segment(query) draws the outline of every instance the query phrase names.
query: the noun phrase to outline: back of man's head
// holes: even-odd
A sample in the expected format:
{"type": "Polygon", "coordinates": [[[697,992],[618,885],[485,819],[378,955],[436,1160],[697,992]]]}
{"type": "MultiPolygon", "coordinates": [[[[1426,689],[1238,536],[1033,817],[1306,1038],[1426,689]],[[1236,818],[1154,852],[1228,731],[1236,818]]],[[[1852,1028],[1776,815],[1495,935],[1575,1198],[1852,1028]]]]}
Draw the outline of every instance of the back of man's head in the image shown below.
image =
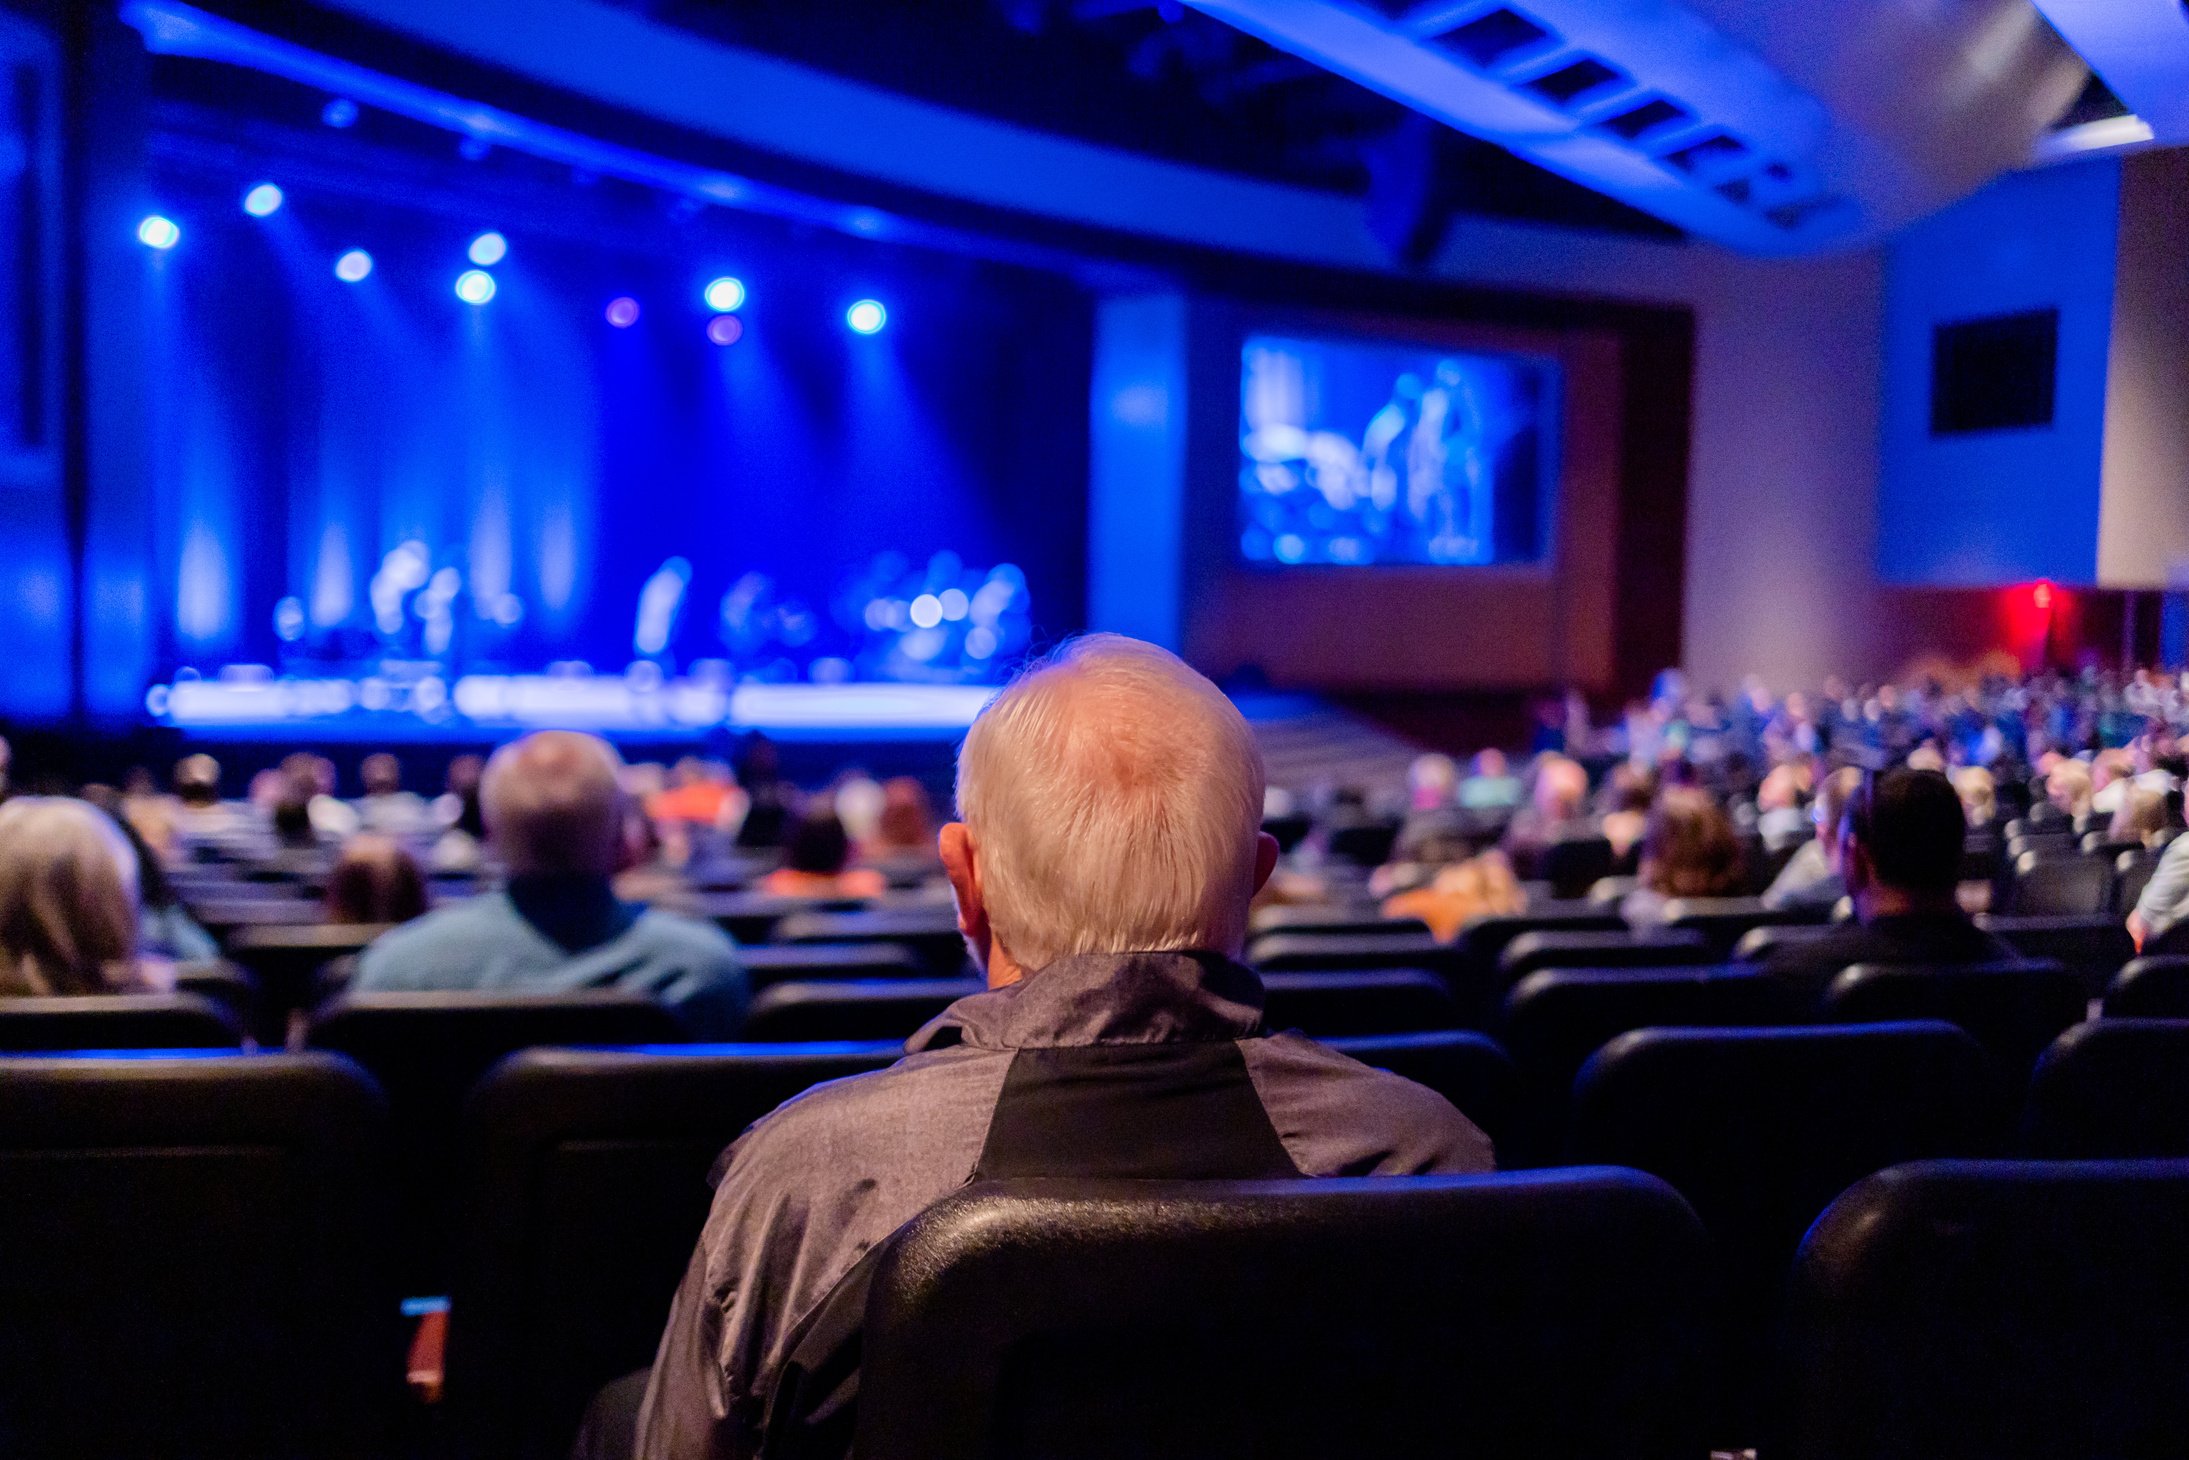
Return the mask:
{"type": "Polygon", "coordinates": [[[619,784],[620,758],[606,742],[589,735],[560,730],[532,734],[497,750],[487,764],[481,787],[482,809],[488,833],[511,875],[574,875],[608,877],[621,869],[624,852],[624,798],[619,784]]]}
{"type": "Polygon", "coordinates": [[[977,846],[983,900],[996,942],[1027,971],[1072,954],[1198,949],[1238,954],[1255,885],[1265,772],[1258,746],[1243,717],[1212,683],[1161,648],[1120,636],[1097,633],[1070,642],[1000,693],[971,728],[960,754],[956,789],[960,813],[977,846]]]}
{"type": "Polygon", "coordinates": [[[1882,887],[1922,897],[1951,896],[1956,889],[1966,836],[1966,820],[1958,793],[1944,773],[1931,770],[1895,769],[1870,778],[1856,788],[1846,807],[1846,837],[1865,854],[1871,879],[1882,887]]]}

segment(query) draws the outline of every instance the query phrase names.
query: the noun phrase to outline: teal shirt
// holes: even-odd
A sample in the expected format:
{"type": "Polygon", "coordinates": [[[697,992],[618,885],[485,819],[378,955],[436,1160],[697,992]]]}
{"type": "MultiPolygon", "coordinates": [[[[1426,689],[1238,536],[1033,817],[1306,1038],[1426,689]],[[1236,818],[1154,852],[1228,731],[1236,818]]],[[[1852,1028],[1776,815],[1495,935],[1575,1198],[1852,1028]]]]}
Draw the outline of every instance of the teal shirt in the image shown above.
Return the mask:
{"type": "Polygon", "coordinates": [[[350,991],[362,993],[449,990],[542,993],[610,989],[646,994],[669,1006],[700,1040],[733,1038],[742,1022],[750,991],[733,941],[713,924],[619,902],[603,882],[533,879],[444,908],[389,931],[363,951],[350,991]]]}

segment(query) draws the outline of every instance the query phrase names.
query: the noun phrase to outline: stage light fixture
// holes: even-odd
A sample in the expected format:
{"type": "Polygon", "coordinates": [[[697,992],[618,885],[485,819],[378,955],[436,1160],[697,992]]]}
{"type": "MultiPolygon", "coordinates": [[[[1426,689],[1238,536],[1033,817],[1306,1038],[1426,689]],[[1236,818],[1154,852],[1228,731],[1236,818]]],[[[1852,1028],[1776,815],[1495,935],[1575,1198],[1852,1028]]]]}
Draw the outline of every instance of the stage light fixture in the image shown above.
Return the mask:
{"type": "Polygon", "coordinates": [[[640,315],[640,306],[636,300],[627,296],[621,296],[610,301],[605,312],[607,322],[618,329],[627,328],[636,323],[640,315]]]}
{"type": "Polygon", "coordinates": [[[355,124],[360,114],[358,105],[351,99],[344,97],[336,97],[326,102],[321,114],[322,124],[335,129],[346,129],[355,124]]]}
{"type": "Polygon", "coordinates": [[[492,275],[482,270],[472,269],[464,272],[456,279],[455,292],[462,301],[476,306],[485,304],[493,298],[496,292],[496,283],[492,275]]]}
{"type": "Polygon", "coordinates": [[[746,300],[747,290],[741,280],[733,276],[724,276],[715,279],[706,285],[702,295],[707,307],[719,313],[730,313],[740,308],[746,300]]]}
{"type": "Polygon", "coordinates": [[[155,214],[146,216],[139,224],[136,235],[141,243],[156,250],[164,251],[172,248],[179,242],[180,232],[178,225],[162,215],[155,214]]]}
{"type": "Polygon", "coordinates": [[[846,322],[850,329],[861,335],[874,335],[883,329],[887,321],[887,311],[880,302],[872,299],[861,299],[850,306],[846,313],[846,322]]]}
{"type": "Polygon", "coordinates": [[[732,314],[720,314],[713,317],[706,327],[707,336],[715,344],[725,346],[733,344],[742,337],[743,327],[738,317],[732,314]]]}
{"type": "Polygon", "coordinates": [[[507,256],[508,246],[506,238],[497,231],[489,231],[479,235],[470,242],[466,253],[472,263],[488,268],[502,261],[507,256]]]}
{"type": "Polygon", "coordinates": [[[284,194],[280,187],[270,182],[262,182],[250,188],[243,197],[242,204],[244,211],[252,217],[263,218],[271,215],[280,209],[284,201],[284,194]]]}
{"type": "Polygon", "coordinates": [[[944,616],[941,600],[934,594],[921,594],[911,602],[909,610],[910,620],[915,627],[922,629],[932,629],[941,623],[944,616]]]}
{"type": "Polygon", "coordinates": [[[343,282],[355,284],[367,278],[373,270],[374,262],[370,254],[362,249],[351,249],[342,254],[335,263],[334,272],[337,278],[343,282]]]}

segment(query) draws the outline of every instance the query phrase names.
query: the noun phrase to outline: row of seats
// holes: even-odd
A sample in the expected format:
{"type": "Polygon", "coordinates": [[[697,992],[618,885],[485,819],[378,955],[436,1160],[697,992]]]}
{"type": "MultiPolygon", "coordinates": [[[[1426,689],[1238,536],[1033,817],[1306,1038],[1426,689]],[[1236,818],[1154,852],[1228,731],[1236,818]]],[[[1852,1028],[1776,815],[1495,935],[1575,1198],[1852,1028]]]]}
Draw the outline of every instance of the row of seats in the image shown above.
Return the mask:
{"type": "MultiPolygon", "coordinates": [[[[1631,1170],[1559,1170],[1471,1180],[1098,1191],[1048,1185],[1003,1195],[979,1241],[947,1206],[909,1228],[878,1287],[862,1406],[958,1441],[967,1383],[1029,1323],[1058,1336],[1018,1373],[1017,1454],[1349,1452],[1464,1440],[1498,1454],[1696,1454],[1790,1429],[1798,1454],[1900,1454],[1904,1449],[1799,1448],[1815,1424],[1840,1434],[1851,1410],[1888,1416],[1874,1394],[1835,1391],[1833,1375],[1880,1382],[1858,1323],[1919,1290],[1992,1311],[2024,1303],[2033,1272],[2106,1271],[2105,1287],[2048,1291],[2038,1306],[2061,1336],[2080,1332],[2069,1299],[2116,1318],[2139,1292],[2174,1303],[2170,1340],[2114,1373],[2146,1407],[2189,1384],[2180,1301],[2182,1192],[2169,1196],[2172,1225],[2081,1226],[2061,1214],[2091,1176],[2189,1189],[2189,1165],[1884,1168],[1909,1161],[1997,1156],[2001,1129],[1981,1050],[1954,1027],[1919,1022],[1866,1028],[1639,1031],[1604,1049],[1578,1084],[1570,1157],[1631,1170]],[[1988,1173],[2031,1195],[1995,1203],[1989,1235],[1879,1214],[1937,1173],[1988,1173]],[[1963,1260],[2001,1243],[2017,1262],[1962,1291],[1920,1265],[1959,1243],[1963,1260]],[[1900,1257],[1882,1288],[1848,1255],[1882,1231],[1900,1257]],[[1793,1409],[1771,1404],[1781,1339],[1822,1369],[1796,1367],[1793,1409]],[[989,1300],[934,1310],[940,1329],[913,1316],[970,1280],[989,1300]],[[877,1359],[914,1329],[940,1357],[877,1359]],[[1028,1437],[1077,1415],[1081,1436],[1028,1437]]],[[[372,1454],[389,1430],[401,1374],[390,1246],[390,1104],[351,1061],[316,1054],[0,1059],[0,1290],[6,1301],[0,1398],[9,1455],[372,1454]]],[[[465,1455],[559,1456],[597,1386],[647,1362],[707,1207],[707,1169],[744,1124],[809,1083],[886,1063],[890,1047],[530,1050],[501,1065],[467,1100],[451,1182],[460,1233],[452,1275],[447,1400],[465,1455]]],[[[2189,1105],[2189,1023],[2086,1025],[2047,1056],[2046,1089],[2086,1091],[2123,1039],[2143,1042],[2115,1109],[2189,1105]]],[[[1496,1052],[1481,1036],[1450,1034],[1357,1049],[1468,1100],[1496,1052]]],[[[2086,1410],[2052,1454],[2154,1454],[2189,1430],[2113,1432],[2114,1411],[2086,1410]]],[[[1914,1366],[1885,1382],[1974,1361],[1894,1345],[1914,1366]]],[[[969,1453],[896,1436],[861,1454],[969,1453]]],[[[2104,1366],[2077,1360],[2075,1383],[2104,1378],[2104,1366]]],[[[2055,1376],[2038,1364],[2019,1379],[2042,1390],[2055,1376]]],[[[1991,1364],[2030,1366],[1995,1342],[1991,1364]]]]}

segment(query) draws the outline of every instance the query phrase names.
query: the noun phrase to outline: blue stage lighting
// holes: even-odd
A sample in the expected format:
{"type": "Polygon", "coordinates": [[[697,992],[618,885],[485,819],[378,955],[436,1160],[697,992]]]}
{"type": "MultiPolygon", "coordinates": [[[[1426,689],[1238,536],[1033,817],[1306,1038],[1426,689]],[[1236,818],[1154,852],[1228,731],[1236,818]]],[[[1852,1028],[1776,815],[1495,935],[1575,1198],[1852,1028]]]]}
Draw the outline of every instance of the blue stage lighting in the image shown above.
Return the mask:
{"type": "Polygon", "coordinates": [[[375,264],[370,254],[362,249],[351,249],[342,254],[335,263],[334,272],[337,278],[346,283],[359,283],[370,275],[375,264]]]}
{"type": "Polygon", "coordinates": [[[706,327],[706,334],[713,343],[723,346],[734,344],[742,336],[743,326],[737,316],[730,314],[721,314],[713,317],[706,327]]]}
{"type": "Polygon", "coordinates": [[[173,248],[179,240],[180,228],[171,220],[155,213],[144,218],[137,227],[137,238],[143,245],[162,251],[173,248]]]}
{"type": "Polygon", "coordinates": [[[321,119],[326,126],[337,129],[345,129],[355,124],[359,117],[359,106],[347,97],[335,97],[327,102],[322,110],[321,119]]]}
{"type": "Polygon", "coordinates": [[[494,297],[497,286],[492,275],[482,270],[472,269],[460,274],[454,286],[457,297],[470,305],[483,305],[494,297]]]}
{"type": "Polygon", "coordinates": [[[488,268],[500,262],[506,257],[508,250],[507,240],[499,232],[489,231],[474,238],[468,246],[467,255],[472,263],[488,268]]]}
{"type": "Polygon", "coordinates": [[[640,315],[640,306],[636,300],[628,296],[620,296],[610,301],[605,312],[607,321],[616,328],[627,328],[636,323],[640,315]]]}
{"type": "Polygon", "coordinates": [[[739,309],[746,300],[747,290],[741,280],[733,276],[724,276],[715,279],[706,285],[703,295],[707,307],[719,313],[728,313],[739,309]]]}
{"type": "Polygon", "coordinates": [[[886,308],[878,301],[871,299],[862,299],[851,305],[846,313],[846,323],[853,331],[862,335],[873,335],[882,330],[887,322],[886,308]]]}
{"type": "Polygon", "coordinates": [[[243,197],[242,204],[245,212],[251,216],[261,218],[269,216],[280,209],[284,200],[283,190],[273,183],[265,182],[251,187],[243,197]]]}

